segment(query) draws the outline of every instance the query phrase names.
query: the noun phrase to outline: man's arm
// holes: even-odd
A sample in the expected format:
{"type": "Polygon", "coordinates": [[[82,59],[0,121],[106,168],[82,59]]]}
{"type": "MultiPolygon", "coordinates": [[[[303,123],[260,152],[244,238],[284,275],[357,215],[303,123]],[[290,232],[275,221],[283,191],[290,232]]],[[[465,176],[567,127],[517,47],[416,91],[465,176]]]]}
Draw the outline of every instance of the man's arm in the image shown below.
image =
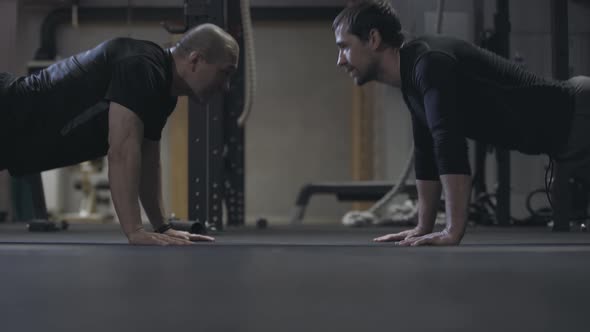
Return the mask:
{"type": "Polygon", "coordinates": [[[444,230],[440,232],[431,233],[426,235],[407,238],[399,243],[401,245],[409,245],[413,246],[422,245],[458,245],[461,241],[465,231],[468,213],[468,206],[471,188],[471,176],[460,174],[448,174],[441,176],[442,185],[445,195],[446,221],[446,226],[444,230]]]}
{"type": "Polygon", "coordinates": [[[186,244],[191,244],[191,242],[161,234],[145,232],[142,225],[138,195],[141,170],[141,149],[143,137],[143,124],[137,115],[127,108],[111,101],[109,112],[109,149],[108,153],[109,169],[109,183],[116,212],[124,232],[131,244],[149,244],[164,245],[173,244],[177,245],[186,244]]]}
{"type": "MultiPolygon", "coordinates": [[[[400,244],[407,245],[433,244],[438,245],[454,245],[459,244],[464,234],[467,220],[469,199],[471,187],[470,167],[468,158],[467,145],[463,128],[471,124],[465,123],[459,110],[457,85],[459,80],[457,73],[455,59],[445,54],[433,53],[423,56],[416,66],[416,80],[418,89],[423,97],[424,109],[427,125],[432,138],[437,171],[445,194],[446,202],[447,226],[444,231],[425,235],[419,233],[410,238],[406,237],[400,244]]],[[[426,213],[434,213],[439,203],[421,201],[421,208],[426,213]]],[[[424,175],[419,174],[417,169],[416,179],[432,179],[428,173],[424,175]]]]}
{"type": "Polygon", "coordinates": [[[418,221],[417,228],[421,230],[421,233],[425,234],[432,233],[436,219],[441,196],[441,185],[440,181],[416,180],[416,183],[418,195],[418,221]]]}
{"type": "Polygon", "coordinates": [[[143,134],[143,124],[139,118],[132,112],[128,109],[116,103],[111,102],[109,112],[109,149],[108,154],[109,170],[108,174],[113,202],[123,230],[129,239],[130,235],[143,229],[140,214],[140,208],[138,200],[139,176],[141,169],[141,145],[143,134]]]}
{"type": "Polygon", "coordinates": [[[418,222],[415,228],[396,233],[389,234],[376,238],[375,241],[379,242],[402,241],[411,238],[428,234],[432,232],[435,224],[438,208],[440,204],[441,186],[434,154],[434,145],[433,138],[428,127],[421,122],[422,121],[415,116],[415,110],[412,114],[412,124],[414,143],[414,163],[416,178],[416,184],[418,195],[418,222]]]}
{"type": "Polygon", "coordinates": [[[141,176],[139,190],[139,196],[144,209],[153,228],[157,229],[165,223],[164,219],[162,199],[160,150],[160,146],[158,141],[144,139],[142,149],[141,176]]]}
{"type": "Polygon", "coordinates": [[[452,242],[459,244],[464,234],[468,218],[468,207],[472,185],[472,179],[470,175],[456,174],[441,175],[442,184],[445,195],[446,226],[445,231],[450,235],[452,242]]]}
{"type": "Polygon", "coordinates": [[[450,245],[459,244],[464,234],[467,221],[469,199],[471,188],[470,168],[467,150],[467,144],[464,134],[463,128],[471,124],[465,123],[459,110],[459,95],[457,88],[459,80],[457,73],[455,60],[445,54],[432,53],[421,59],[416,68],[416,79],[423,98],[426,120],[434,141],[434,151],[438,171],[444,192],[446,204],[445,208],[447,225],[444,231],[427,235],[407,242],[412,245],[429,244],[450,245]]]}
{"type": "Polygon", "coordinates": [[[434,226],[440,202],[441,188],[441,184],[439,181],[429,180],[416,180],[416,183],[418,195],[418,220],[416,228],[406,230],[401,232],[388,234],[374,239],[377,242],[385,242],[400,241],[399,245],[411,244],[408,239],[413,239],[432,233],[434,226]]]}
{"type": "MultiPolygon", "coordinates": [[[[144,209],[153,228],[157,229],[166,224],[164,213],[162,197],[161,172],[160,151],[160,145],[158,141],[144,139],[142,145],[141,174],[139,188],[139,196],[144,209]]],[[[214,238],[197,234],[191,234],[187,232],[168,229],[163,234],[179,239],[193,241],[214,241],[214,238]]]]}

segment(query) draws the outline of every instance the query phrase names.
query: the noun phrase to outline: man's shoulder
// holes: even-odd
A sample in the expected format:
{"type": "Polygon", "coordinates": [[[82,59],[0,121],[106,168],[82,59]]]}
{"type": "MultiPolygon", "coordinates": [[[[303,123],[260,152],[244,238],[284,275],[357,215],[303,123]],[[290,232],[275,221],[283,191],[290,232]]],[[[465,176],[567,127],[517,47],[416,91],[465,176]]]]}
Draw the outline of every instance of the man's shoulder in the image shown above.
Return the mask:
{"type": "Polygon", "coordinates": [[[443,47],[449,45],[454,45],[471,44],[471,42],[466,40],[461,39],[453,36],[447,35],[441,35],[423,34],[411,38],[403,45],[410,45],[419,44],[426,45],[431,48],[443,47]]]}
{"type": "Polygon", "coordinates": [[[403,45],[401,54],[407,70],[414,72],[419,68],[423,69],[426,67],[452,66],[459,62],[463,54],[472,53],[475,46],[469,42],[449,36],[433,35],[421,35],[408,41],[403,45]]]}
{"type": "Polygon", "coordinates": [[[116,63],[122,61],[150,59],[153,61],[156,59],[163,59],[165,56],[165,52],[163,48],[157,44],[151,41],[131,38],[127,37],[118,37],[107,40],[96,47],[99,51],[107,56],[111,63],[116,63]]]}
{"type": "Polygon", "coordinates": [[[115,70],[124,73],[132,72],[136,76],[140,76],[153,82],[154,80],[166,82],[170,80],[170,61],[167,54],[167,51],[157,44],[151,41],[136,39],[125,37],[119,37],[103,42],[104,52],[107,55],[107,63],[115,70]]]}
{"type": "Polygon", "coordinates": [[[434,54],[432,53],[446,54],[450,56],[454,56],[461,49],[472,46],[472,43],[464,40],[449,36],[435,35],[421,35],[405,42],[402,48],[405,52],[413,56],[416,60],[426,54],[434,54]]]}
{"type": "Polygon", "coordinates": [[[105,40],[101,45],[104,47],[124,48],[125,47],[134,49],[135,48],[139,49],[148,48],[160,48],[157,44],[151,41],[139,39],[128,37],[115,37],[110,39],[105,40]]]}

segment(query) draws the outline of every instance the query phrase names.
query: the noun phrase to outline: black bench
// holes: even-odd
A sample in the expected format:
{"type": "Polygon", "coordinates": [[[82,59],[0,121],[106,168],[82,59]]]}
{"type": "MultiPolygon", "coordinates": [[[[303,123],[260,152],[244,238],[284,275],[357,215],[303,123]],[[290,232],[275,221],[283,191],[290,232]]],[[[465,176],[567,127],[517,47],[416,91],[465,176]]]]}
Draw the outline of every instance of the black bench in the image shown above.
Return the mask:
{"type": "MultiPolygon", "coordinates": [[[[304,217],[305,210],[312,196],[316,194],[334,194],[339,201],[376,201],[380,199],[392,189],[395,184],[391,182],[377,181],[352,181],[350,182],[335,182],[313,183],[308,184],[302,187],[297,197],[295,210],[291,219],[291,224],[301,224],[304,217]]],[[[415,185],[406,185],[403,191],[415,196],[415,185]]]]}

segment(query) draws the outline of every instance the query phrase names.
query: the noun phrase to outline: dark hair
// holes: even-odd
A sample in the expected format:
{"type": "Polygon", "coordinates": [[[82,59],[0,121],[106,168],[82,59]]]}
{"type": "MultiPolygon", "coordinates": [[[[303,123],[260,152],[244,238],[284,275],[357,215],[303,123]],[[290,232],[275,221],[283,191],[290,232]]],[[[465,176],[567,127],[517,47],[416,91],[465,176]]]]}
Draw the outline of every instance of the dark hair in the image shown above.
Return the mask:
{"type": "Polygon", "coordinates": [[[380,34],[384,43],[394,48],[400,47],[404,40],[404,36],[401,30],[401,24],[397,13],[388,1],[378,0],[353,0],[348,2],[348,6],[335,18],[332,27],[335,31],[340,26],[346,28],[348,33],[355,35],[363,41],[367,41],[371,30],[376,29],[380,34]]]}

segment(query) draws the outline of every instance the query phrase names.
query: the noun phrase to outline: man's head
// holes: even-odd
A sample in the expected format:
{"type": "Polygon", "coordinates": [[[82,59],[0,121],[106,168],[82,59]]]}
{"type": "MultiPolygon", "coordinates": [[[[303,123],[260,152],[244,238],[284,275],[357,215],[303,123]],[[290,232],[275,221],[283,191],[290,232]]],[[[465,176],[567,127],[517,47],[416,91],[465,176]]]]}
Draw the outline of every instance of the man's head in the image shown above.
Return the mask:
{"type": "Polygon", "coordinates": [[[334,31],[339,52],[337,64],[345,69],[353,78],[358,86],[368,82],[377,79],[382,54],[385,50],[400,48],[404,40],[399,17],[388,1],[378,0],[353,0],[335,19],[332,26],[334,31]]]}
{"type": "Polygon", "coordinates": [[[230,79],[237,67],[239,55],[239,47],[234,38],[218,26],[211,24],[204,24],[196,27],[187,32],[172,50],[176,66],[177,79],[181,79],[184,92],[195,96],[203,102],[216,92],[229,88],[230,79]]]}

